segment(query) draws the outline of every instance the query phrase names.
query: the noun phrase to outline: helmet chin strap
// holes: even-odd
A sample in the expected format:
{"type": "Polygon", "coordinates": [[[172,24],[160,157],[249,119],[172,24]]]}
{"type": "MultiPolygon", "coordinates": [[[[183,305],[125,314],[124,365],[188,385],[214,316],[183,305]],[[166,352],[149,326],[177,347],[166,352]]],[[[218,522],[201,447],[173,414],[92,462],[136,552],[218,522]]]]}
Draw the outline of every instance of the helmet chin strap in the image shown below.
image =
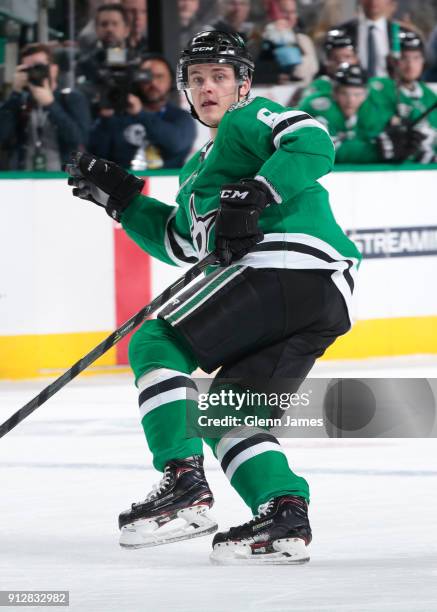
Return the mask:
{"type": "MultiPolygon", "coordinates": [[[[187,94],[186,90],[184,90],[184,94],[188,103],[190,108],[190,112],[193,118],[198,121],[205,126],[209,128],[218,128],[219,123],[212,125],[207,124],[203,121],[201,120],[187,94]]],[[[240,85],[239,84],[237,92],[238,95],[237,100],[237,104],[240,100],[240,90],[242,86],[240,85]]]]}

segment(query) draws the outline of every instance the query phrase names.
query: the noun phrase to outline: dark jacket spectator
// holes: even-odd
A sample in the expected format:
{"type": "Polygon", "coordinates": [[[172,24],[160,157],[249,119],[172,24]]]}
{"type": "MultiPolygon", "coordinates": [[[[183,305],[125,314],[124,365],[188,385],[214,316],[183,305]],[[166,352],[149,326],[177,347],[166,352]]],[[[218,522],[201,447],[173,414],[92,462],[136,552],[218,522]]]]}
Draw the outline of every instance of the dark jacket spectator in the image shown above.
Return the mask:
{"type": "Polygon", "coordinates": [[[191,38],[198,32],[202,31],[203,27],[198,16],[200,4],[200,0],[178,0],[178,9],[180,25],[180,39],[179,43],[180,49],[183,49],[191,38]]]}
{"type": "Polygon", "coordinates": [[[62,169],[63,164],[67,162],[72,151],[86,147],[91,121],[88,101],[79,91],[69,90],[61,90],[57,85],[58,66],[53,63],[50,47],[42,44],[33,44],[24,48],[21,55],[22,64],[18,66],[14,79],[13,92],[0,108],[0,143],[3,149],[9,150],[9,169],[58,171],[62,169]]]}
{"type": "Polygon", "coordinates": [[[169,102],[162,110],[156,113],[147,112],[143,110],[135,115],[123,114],[115,114],[110,117],[100,117],[96,122],[92,130],[89,148],[95,155],[111,160],[126,168],[130,167],[133,160],[141,157],[144,152],[145,168],[161,167],[168,168],[177,168],[182,166],[191,149],[195,135],[195,127],[193,121],[188,113],[169,102]]]}
{"type": "Polygon", "coordinates": [[[231,33],[236,32],[241,36],[246,43],[248,50],[254,59],[258,57],[261,40],[261,32],[259,27],[253,22],[249,20],[251,9],[251,0],[222,0],[221,7],[221,16],[216,20],[205,27],[204,29],[209,29],[231,33]]]}
{"type": "Polygon", "coordinates": [[[194,122],[189,113],[168,102],[173,79],[170,66],[162,56],[150,55],[141,63],[141,69],[148,76],[146,81],[136,85],[135,92],[128,95],[125,112],[116,112],[110,108],[101,109],[100,116],[95,123],[91,132],[89,148],[92,153],[115,162],[122,166],[138,170],[148,168],[174,168],[182,166],[193,145],[196,131],[194,122]]]}
{"type": "Polygon", "coordinates": [[[386,17],[391,14],[392,0],[382,0],[378,3],[367,0],[360,0],[361,7],[363,12],[361,16],[341,24],[335,27],[343,30],[351,37],[359,58],[361,65],[367,70],[369,77],[377,76],[381,77],[388,76],[390,72],[390,54],[396,44],[394,38],[399,30],[400,24],[386,17]]]}

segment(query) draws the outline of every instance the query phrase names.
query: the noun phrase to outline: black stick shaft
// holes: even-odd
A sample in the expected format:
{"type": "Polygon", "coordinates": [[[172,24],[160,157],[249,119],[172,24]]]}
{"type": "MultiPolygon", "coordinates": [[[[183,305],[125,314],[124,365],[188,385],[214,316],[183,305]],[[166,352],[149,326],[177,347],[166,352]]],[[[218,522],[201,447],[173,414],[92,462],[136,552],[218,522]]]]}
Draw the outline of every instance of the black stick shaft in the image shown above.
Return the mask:
{"type": "Polygon", "coordinates": [[[420,115],[408,125],[410,128],[416,125],[429,115],[429,114],[437,108],[437,101],[436,101],[427,109],[420,115]]]}
{"type": "Polygon", "coordinates": [[[36,396],[15,413],[0,426],[0,438],[5,435],[74,378],[105,353],[131,331],[139,325],[150,315],[161,307],[179,291],[189,284],[193,279],[200,275],[207,266],[216,263],[215,255],[210,254],[187,271],[185,275],[176,281],[161,294],[122,325],[103,341],[77,362],[73,366],[44,389],[36,396]]]}

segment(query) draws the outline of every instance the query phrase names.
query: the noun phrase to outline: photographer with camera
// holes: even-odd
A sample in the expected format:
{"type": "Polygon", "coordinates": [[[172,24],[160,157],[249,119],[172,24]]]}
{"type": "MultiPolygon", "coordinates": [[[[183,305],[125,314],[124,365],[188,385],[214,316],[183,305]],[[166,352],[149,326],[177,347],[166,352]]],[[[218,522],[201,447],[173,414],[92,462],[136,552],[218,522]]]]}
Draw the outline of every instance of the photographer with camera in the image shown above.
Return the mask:
{"type": "Polygon", "coordinates": [[[107,88],[105,97],[108,107],[100,109],[100,114],[91,131],[89,149],[95,155],[112,161],[126,168],[130,167],[135,170],[142,170],[147,168],[176,168],[182,166],[193,145],[196,133],[194,121],[188,113],[169,101],[169,96],[173,82],[173,72],[167,60],[159,54],[148,54],[143,57],[137,69],[133,70],[129,78],[113,84],[114,90],[107,88]]]}
{"type": "Polygon", "coordinates": [[[0,144],[8,153],[9,169],[47,171],[59,171],[68,160],[72,150],[86,148],[91,122],[89,107],[87,100],[80,92],[68,89],[61,89],[57,86],[58,66],[54,63],[51,48],[44,44],[35,43],[25,46],[21,52],[21,63],[16,70],[13,82],[13,89],[9,97],[0,107],[0,144]]]}
{"type": "Polygon", "coordinates": [[[101,91],[111,76],[112,71],[120,70],[139,59],[139,52],[128,44],[130,34],[129,15],[126,9],[120,3],[102,4],[97,10],[95,21],[95,27],[97,40],[93,48],[85,53],[79,54],[76,73],[78,77],[77,81],[81,90],[89,99],[94,117],[96,117],[101,106],[101,91]]]}

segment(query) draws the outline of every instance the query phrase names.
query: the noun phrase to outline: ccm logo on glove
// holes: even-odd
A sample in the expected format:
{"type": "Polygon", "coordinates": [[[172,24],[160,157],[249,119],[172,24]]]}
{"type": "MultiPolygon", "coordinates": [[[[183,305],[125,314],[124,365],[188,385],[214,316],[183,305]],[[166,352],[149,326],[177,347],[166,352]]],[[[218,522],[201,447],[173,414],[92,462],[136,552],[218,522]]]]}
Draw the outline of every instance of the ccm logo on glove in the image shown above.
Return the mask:
{"type": "Polygon", "coordinates": [[[236,190],[222,190],[220,195],[222,200],[223,199],[239,199],[243,200],[244,199],[249,195],[249,191],[245,191],[243,192],[236,190]]]}

